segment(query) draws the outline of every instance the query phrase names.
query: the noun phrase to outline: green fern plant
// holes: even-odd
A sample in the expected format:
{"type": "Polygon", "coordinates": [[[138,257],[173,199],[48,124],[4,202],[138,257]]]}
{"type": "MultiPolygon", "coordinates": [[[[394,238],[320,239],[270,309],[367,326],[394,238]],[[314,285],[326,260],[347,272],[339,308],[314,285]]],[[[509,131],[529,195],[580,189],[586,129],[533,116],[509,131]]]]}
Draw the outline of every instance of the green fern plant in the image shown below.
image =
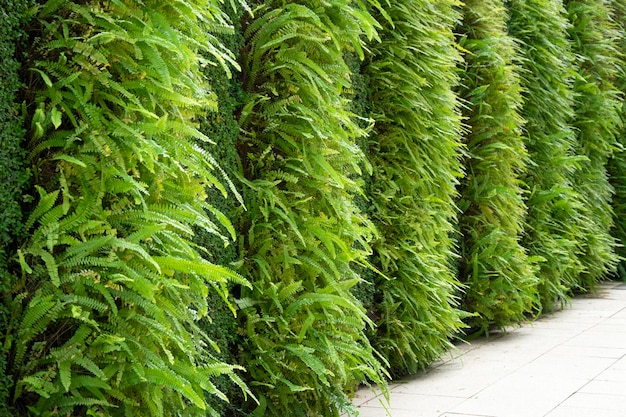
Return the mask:
{"type": "Polygon", "coordinates": [[[241,363],[245,363],[250,375],[250,385],[260,402],[251,415],[338,416],[340,411],[354,412],[345,394],[361,381],[375,381],[384,389],[384,368],[365,336],[365,327],[370,323],[363,308],[350,291],[360,280],[351,265],[366,263],[373,227],[354,205],[354,196],[361,192],[357,177],[364,157],[354,140],[366,134],[348,109],[350,104],[343,94],[351,85],[349,69],[342,58],[345,50],[363,55],[363,37],[374,38],[377,23],[360,4],[345,0],[328,1],[266,2],[254,7],[254,19],[245,22],[245,47],[241,58],[244,90],[247,94],[239,119],[243,134],[238,144],[243,167],[248,223],[243,225],[244,271],[253,283],[252,290],[243,290],[239,301],[245,334],[241,363]]]}
{"type": "Polygon", "coordinates": [[[378,295],[372,314],[378,324],[372,343],[389,363],[393,374],[412,373],[432,362],[451,345],[451,340],[463,325],[457,297],[459,286],[453,266],[456,255],[453,234],[457,211],[454,201],[458,179],[461,175],[460,106],[453,89],[458,82],[457,66],[461,57],[455,46],[453,28],[460,18],[457,1],[422,2],[396,1],[384,8],[390,19],[382,19],[381,43],[373,45],[363,71],[369,81],[371,114],[375,121],[375,130],[370,140],[368,157],[373,167],[370,215],[380,234],[372,244],[374,251],[372,263],[382,272],[376,282],[378,295]]]}
{"type": "Polygon", "coordinates": [[[214,63],[224,65],[233,58],[209,33],[212,25],[225,25],[217,3],[204,1],[126,2],[113,0],[105,4],[50,1],[32,9],[41,34],[34,42],[28,109],[31,123],[30,158],[36,181],[37,201],[24,225],[30,234],[17,252],[10,305],[13,320],[5,335],[5,346],[11,347],[10,368],[16,382],[12,399],[22,414],[45,416],[86,415],[132,416],[217,415],[204,398],[206,394],[229,400],[212,384],[217,375],[227,375],[245,389],[233,366],[218,361],[212,352],[216,345],[196,324],[207,312],[208,289],[216,290],[226,300],[226,284],[230,281],[248,285],[241,276],[224,267],[210,263],[203,256],[203,249],[192,242],[194,227],[219,236],[228,244],[227,232],[234,238],[234,228],[207,200],[206,187],[216,187],[226,196],[227,190],[215,176],[216,161],[197,143],[210,140],[198,131],[193,118],[216,105],[202,77],[200,67],[211,62],[198,54],[204,50],[214,63]]]}
{"type": "MultiPolygon", "coordinates": [[[[616,253],[621,257],[617,271],[617,276],[623,280],[626,280],[626,179],[626,131],[624,123],[626,120],[626,109],[622,101],[620,110],[621,122],[621,128],[617,134],[618,149],[615,150],[609,163],[609,171],[611,184],[615,191],[612,202],[614,227],[612,234],[619,244],[616,248],[616,253]]],[[[626,3],[622,0],[615,0],[611,2],[612,12],[612,19],[618,25],[619,35],[617,49],[621,63],[621,69],[615,81],[615,85],[622,95],[626,95],[626,3]]]]}
{"type": "Polygon", "coordinates": [[[519,77],[518,47],[507,33],[508,14],[501,0],[467,0],[464,5],[464,17],[460,47],[467,51],[460,94],[468,103],[466,112],[468,132],[465,138],[467,146],[466,170],[467,174],[461,186],[461,198],[459,205],[463,212],[459,222],[462,236],[460,278],[465,285],[464,304],[466,310],[477,314],[469,319],[470,327],[486,333],[492,325],[500,328],[525,320],[525,315],[537,308],[538,300],[536,293],[537,282],[533,262],[520,242],[525,220],[526,207],[522,197],[525,188],[519,177],[526,172],[528,157],[522,137],[523,120],[520,115],[522,101],[519,77]]]}
{"type": "Polygon", "coordinates": [[[578,288],[578,277],[583,268],[579,255],[583,237],[581,225],[585,224],[581,196],[574,187],[575,170],[582,159],[575,155],[576,135],[570,123],[573,118],[573,54],[568,39],[569,24],[561,0],[511,0],[506,3],[510,14],[509,32],[521,45],[522,61],[521,82],[523,98],[521,114],[526,121],[524,128],[525,143],[531,162],[531,167],[523,178],[530,191],[527,201],[527,223],[523,243],[533,258],[539,260],[537,276],[541,310],[548,311],[561,307],[567,302],[572,291],[578,288]]]}
{"type": "Polygon", "coordinates": [[[621,122],[618,110],[620,105],[619,94],[614,84],[619,70],[618,54],[616,40],[619,36],[617,28],[611,19],[609,5],[604,1],[583,0],[579,1],[567,0],[565,4],[571,24],[569,31],[576,57],[575,65],[577,72],[574,84],[575,100],[575,118],[572,123],[577,132],[578,142],[576,152],[585,158],[575,174],[574,187],[581,194],[583,201],[583,211],[586,217],[584,224],[579,225],[584,232],[581,257],[581,261],[585,267],[579,278],[579,285],[586,289],[594,289],[597,282],[615,270],[617,263],[615,251],[616,242],[610,231],[613,226],[612,201],[613,189],[609,183],[607,168],[608,161],[613,151],[621,122]]]}

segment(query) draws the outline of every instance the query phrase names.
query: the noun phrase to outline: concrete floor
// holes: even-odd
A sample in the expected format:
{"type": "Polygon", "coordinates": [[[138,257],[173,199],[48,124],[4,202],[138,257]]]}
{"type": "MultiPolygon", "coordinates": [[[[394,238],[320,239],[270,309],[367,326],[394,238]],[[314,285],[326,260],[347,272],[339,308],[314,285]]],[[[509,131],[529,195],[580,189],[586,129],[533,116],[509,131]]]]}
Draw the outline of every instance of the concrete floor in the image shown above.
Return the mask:
{"type": "Polygon", "coordinates": [[[380,393],[365,388],[358,391],[353,401],[362,417],[626,417],[626,284],[612,282],[601,285],[597,294],[577,297],[569,307],[524,326],[461,346],[426,371],[390,385],[391,400],[388,411],[382,406],[380,393]]]}

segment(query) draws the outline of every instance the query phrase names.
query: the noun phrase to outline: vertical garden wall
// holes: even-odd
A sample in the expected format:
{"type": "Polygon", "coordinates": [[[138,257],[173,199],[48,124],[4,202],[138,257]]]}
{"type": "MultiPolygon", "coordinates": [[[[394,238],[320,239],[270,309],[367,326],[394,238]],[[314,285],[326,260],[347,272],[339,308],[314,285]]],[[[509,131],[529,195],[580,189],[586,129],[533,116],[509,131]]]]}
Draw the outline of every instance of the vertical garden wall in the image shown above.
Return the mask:
{"type": "Polygon", "coordinates": [[[581,196],[574,188],[575,170],[581,159],[576,153],[576,134],[571,122],[574,118],[573,105],[573,64],[574,56],[568,38],[569,23],[561,0],[513,0],[508,3],[510,18],[509,29],[511,34],[520,44],[522,62],[520,76],[523,99],[521,115],[525,120],[524,133],[525,143],[530,159],[529,169],[523,178],[530,192],[527,201],[528,212],[523,243],[530,255],[538,261],[538,290],[542,310],[549,311],[564,304],[573,290],[579,287],[578,278],[583,266],[578,256],[582,242],[583,231],[579,228],[585,217],[582,210],[581,196]]]}
{"type": "MultiPolygon", "coordinates": [[[[617,134],[617,145],[609,164],[609,171],[611,183],[614,189],[614,196],[612,205],[614,226],[613,231],[613,236],[617,242],[626,242],[626,129],[624,124],[626,121],[626,108],[624,105],[624,94],[626,94],[626,68],[622,65],[616,77],[615,85],[621,95],[621,104],[619,109],[621,120],[621,126],[617,134]]],[[[618,25],[619,35],[617,46],[619,52],[624,57],[626,53],[626,2],[622,0],[615,0],[611,2],[613,22],[618,25]]],[[[626,247],[620,244],[616,249],[616,253],[621,257],[617,271],[617,276],[626,281],[626,247]]]]}
{"type": "Polygon", "coordinates": [[[575,174],[574,188],[582,195],[584,222],[578,226],[584,231],[580,258],[584,268],[579,280],[580,285],[586,288],[592,288],[598,280],[614,270],[617,262],[615,251],[616,242],[610,233],[613,223],[611,203],[613,191],[608,179],[607,162],[613,151],[620,123],[618,92],[614,84],[618,73],[617,47],[615,40],[619,38],[617,27],[611,18],[609,3],[604,1],[583,0],[581,1],[569,0],[565,2],[571,25],[569,31],[576,57],[575,66],[577,73],[574,83],[575,100],[573,125],[577,133],[577,154],[583,157],[575,174]]]}
{"type": "Polygon", "coordinates": [[[252,283],[252,289],[242,291],[240,303],[245,338],[241,360],[248,368],[250,384],[260,403],[254,412],[258,415],[334,415],[350,405],[344,393],[360,381],[371,380],[383,384],[384,369],[365,336],[366,325],[370,324],[363,308],[351,291],[360,279],[351,266],[366,263],[370,240],[375,232],[370,222],[356,207],[354,196],[362,192],[355,179],[360,172],[364,156],[355,141],[366,133],[359,125],[344,94],[351,85],[349,68],[342,57],[347,49],[362,55],[362,42],[375,36],[375,21],[366,9],[347,0],[336,0],[321,5],[315,2],[267,2],[255,5],[255,15],[246,19],[244,30],[246,46],[242,55],[243,86],[246,95],[240,118],[242,133],[238,148],[242,163],[249,222],[244,226],[244,272],[252,283]]]}
{"type": "Polygon", "coordinates": [[[194,118],[216,106],[200,70],[200,52],[205,52],[218,64],[233,58],[207,31],[214,24],[221,24],[222,14],[215,4],[204,2],[161,2],[150,4],[146,13],[143,4],[112,2],[104,6],[66,2],[49,2],[34,9],[29,29],[35,36],[25,67],[29,68],[24,105],[30,130],[25,146],[33,176],[33,205],[23,227],[27,232],[10,264],[11,289],[5,298],[12,314],[3,344],[11,349],[8,370],[15,380],[9,401],[16,406],[18,415],[171,415],[182,412],[196,415],[213,411],[204,395],[227,399],[211,381],[222,373],[239,382],[233,367],[216,359],[211,340],[199,328],[196,321],[207,314],[208,291],[222,291],[229,279],[246,284],[241,277],[224,267],[209,262],[191,241],[194,226],[223,237],[234,229],[207,199],[207,186],[227,191],[213,174],[215,163],[197,143],[209,140],[194,127],[194,118]]]}
{"type": "Polygon", "coordinates": [[[463,212],[460,221],[460,231],[462,235],[460,277],[465,286],[464,307],[477,314],[469,319],[470,326],[485,331],[492,325],[501,327],[524,320],[524,316],[536,308],[536,280],[534,266],[520,242],[526,214],[521,177],[525,173],[529,161],[522,137],[523,120],[520,114],[522,101],[520,92],[518,47],[506,31],[509,17],[502,1],[467,0],[464,5],[464,20],[461,33],[460,45],[466,52],[460,95],[467,101],[466,121],[468,131],[465,140],[467,146],[466,175],[461,185],[460,208],[463,212]]]}
{"type": "Polygon", "coordinates": [[[461,57],[454,47],[452,30],[459,18],[458,3],[454,1],[429,2],[397,1],[385,8],[389,18],[381,31],[382,42],[373,46],[364,71],[369,80],[371,115],[375,121],[374,134],[370,138],[369,157],[373,167],[370,215],[380,235],[374,243],[374,266],[381,271],[377,283],[379,295],[373,312],[377,325],[374,345],[389,362],[394,373],[414,372],[429,363],[444,351],[461,325],[456,296],[458,285],[453,268],[455,248],[452,234],[456,217],[455,197],[458,178],[461,174],[460,158],[460,117],[459,102],[452,89],[459,81],[455,68],[461,57]]]}
{"type": "Polygon", "coordinates": [[[563,305],[575,291],[591,289],[614,271],[624,238],[624,105],[624,0],[351,1],[197,0],[138,1],[0,0],[0,181],[0,414],[27,416],[147,415],[154,416],[321,416],[356,415],[349,398],[359,383],[377,383],[384,391],[387,377],[412,373],[434,361],[465,331],[504,327],[563,305]]]}

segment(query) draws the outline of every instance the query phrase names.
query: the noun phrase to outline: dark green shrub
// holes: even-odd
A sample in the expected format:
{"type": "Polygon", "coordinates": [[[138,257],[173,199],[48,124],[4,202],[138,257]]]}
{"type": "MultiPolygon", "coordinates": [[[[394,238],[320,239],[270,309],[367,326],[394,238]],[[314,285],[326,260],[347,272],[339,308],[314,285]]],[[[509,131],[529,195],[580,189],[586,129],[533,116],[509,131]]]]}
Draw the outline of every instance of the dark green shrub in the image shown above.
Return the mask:
{"type": "Polygon", "coordinates": [[[201,74],[201,50],[221,65],[233,58],[210,33],[211,26],[224,23],[216,1],[160,1],[134,2],[113,0],[105,4],[50,1],[34,9],[36,22],[31,31],[41,35],[32,41],[29,88],[26,92],[30,126],[29,151],[38,198],[24,226],[30,232],[19,247],[13,268],[15,275],[10,302],[13,321],[5,344],[11,347],[10,369],[16,383],[12,399],[22,415],[58,416],[77,415],[131,416],[217,415],[203,396],[211,395],[228,400],[212,383],[217,375],[228,375],[243,387],[233,367],[214,358],[214,342],[199,328],[197,321],[208,313],[207,298],[210,288],[227,299],[227,281],[247,284],[237,273],[207,261],[192,240],[194,227],[218,235],[227,243],[226,233],[235,234],[232,226],[207,198],[206,187],[216,187],[226,194],[226,189],[214,175],[216,166],[210,154],[197,145],[209,139],[195,128],[195,118],[216,105],[201,74]]]}
{"type": "Polygon", "coordinates": [[[365,328],[369,321],[362,306],[351,291],[359,279],[352,266],[366,263],[373,228],[354,203],[354,195],[361,193],[357,179],[364,156],[354,141],[366,133],[359,126],[344,94],[351,86],[350,71],[343,58],[345,50],[362,56],[362,36],[373,37],[376,23],[363,7],[348,0],[333,0],[327,2],[307,1],[293,2],[271,1],[255,5],[254,19],[246,22],[242,70],[244,90],[247,94],[240,121],[243,134],[238,146],[248,190],[244,194],[249,223],[243,227],[244,271],[253,283],[251,291],[244,288],[239,302],[245,339],[240,361],[249,371],[250,385],[261,403],[251,415],[336,416],[342,410],[354,412],[345,394],[360,381],[372,380],[384,386],[384,370],[365,336],[365,328]]]}
{"type": "MultiPolygon", "coordinates": [[[[216,96],[218,107],[217,111],[211,111],[202,117],[199,130],[215,143],[204,146],[218,162],[230,180],[235,181],[241,170],[236,147],[236,143],[239,133],[239,126],[236,112],[242,101],[241,82],[236,73],[230,75],[220,67],[206,66],[204,72],[212,91],[216,96]]],[[[208,299],[208,318],[201,323],[201,327],[218,346],[220,352],[216,355],[222,362],[235,363],[238,358],[237,353],[241,344],[241,334],[238,330],[238,320],[230,307],[235,304],[232,295],[229,301],[230,305],[224,302],[219,294],[211,292],[208,299]]],[[[240,264],[241,256],[238,249],[238,242],[225,242],[220,237],[198,228],[194,241],[207,250],[207,259],[218,265],[223,265],[236,270],[240,264]]],[[[213,396],[206,398],[222,416],[239,414],[244,395],[238,385],[225,374],[216,378],[215,384],[229,400],[228,404],[213,396]]],[[[224,27],[214,33],[216,38],[229,50],[237,55],[243,43],[240,21],[244,8],[236,5],[232,7],[224,5],[235,30],[224,27]]],[[[233,198],[223,198],[220,191],[214,188],[207,188],[208,198],[219,211],[224,214],[241,235],[239,224],[245,224],[244,218],[245,212],[240,202],[233,198]]],[[[236,292],[235,285],[229,285],[229,293],[236,292]]]]}
{"type": "Polygon", "coordinates": [[[575,174],[574,187],[582,195],[584,220],[580,227],[584,233],[581,258],[584,269],[579,278],[579,285],[586,289],[593,289],[598,281],[615,270],[617,259],[615,252],[616,241],[610,233],[613,223],[611,203],[613,190],[608,180],[607,164],[614,147],[620,123],[618,93],[614,83],[618,74],[617,46],[615,41],[619,36],[615,25],[611,18],[608,3],[602,0],[566,0],[566,6],[571,25],[569,31],[576,59],[575,64],[577,75],[574,82],[575,102],[575,115],[573,125],[577,132],[578,144],[575,152],[584,158],[575,174]]]}
{"type": "Polygon", "coordinates": [[[380,234],[373,244],[374,253],[373,262],[382,273],[376,283],[379,297],[372,313],[377,325],[377,332],[372,341],[375,347],[389,362],[394,374],[413,372],[434,360],[451,345],[450,339],[462,325],[457,298],[458,285],[453,268],[455,249],[451,235],[457,212],[454,201],[458,179],[461,175],[460,156],[460,105],[452,89],[458,82],[456,66],[460,60],[452,31],[459,18],[456,1],[420,2],[399,0],[390,3],[385,9],[392,23],[385,19],[381,35],[382,43],[370,45],[371,53],[364,71],[369,80],[371,113],[375,121],[375,131],[369,143],[369,158],[373,167],[370,215],[380,234]]]}
{"type": "Polygon", "coordinates": [[[508,15],[502,0],[466,0],[464,7],[464,17],[460,45],[466,52],[460,94],[468,102],[465,113],[468,129],[466,140],[468,154],[466,158],[466,176],[462,182],[459,206],[463,212],[459,220],[462,237],[460,271],[460,280],[465,286],[464,306],[466,310],[476,314],[469,319],[470,327],[486,333],[491,325],[501,328],[525,319],[525,315],[535,309],[537,305],[535,267],[520,243],[527,208],[522,198],[523,188],[519,177],[525,173],[528,159],[522,136],[523,120],[520,116],[521,101],[517,46],[507,32],[508,15]]]}
{"type": "MultiPolygon", "coordinates": [[[[16,235],[21,228],[22,217],[21,206],[21,192],[28,179],[28,172],[24,163],[25,156],[21,144],[24,138],[23,119],[20,115],[19,107],[15,103],[15,95],[20,86],[18,75],[19,63],[16,57],[16,46],[24,40],[24,34],[19,26],[26,17],[27,0],[19,0],[15,1],[1,0],[0,5],[0,78],[0,147],[0,215],[0,293],[4,296],[11,286],[10,278],[7,271],[7,255],[12,251],[16,235]]],[[[0,415],[9,416],[9,392],[13,380],[6,373],[7,352],[4,342],[10,313],[4,303],[0,303],[0,415]]]]}
{"type": "MultiPolygon", "coordinates": [[[[345,95],[350,101],[350,110],[358,117],[357,122],[362,129],[369,129],[373,122],[371,118],[371,106],[368,98],[369,92],[369,85],[368,78],[362,71],[363,62],[355,52],[344,52],[344,59],[350,70],[351,88],[347,90],[345,95]]],[[[379,289],[375,286],[377,272],[370,267],[355,264],[353,267],[362,280],[353,288],[352,292],[370,315],[374,305],[374,300],[379,289]]],[[[361,173],[354,178],[361,183],[362,194],[354,195],[354,202],[359,211],[368,215],[372,207],[371,198],[372,182],[371,169],[368,161],[364,160],[360,165],[361,173]]],[[[356,143],[365,155],[369,155],[369,136],[365,135],[355,139],[356,143]]]]}
{"type": "Polygon", "coordinates": [[[509,33],[521,44],[522,60],[521,82],[523,98],[522,116],[526,121],[524,129],[527,150],[531,160],[530,168],[523,179],[530,191],[527,201],[528,210],[526,231],[523,243],[532,257],[540,261],[537,275],[539,279],[538,289],[542,310],[549,311],[567,301],[572,289],[578,288],[577,279],[582,267],[578,254],[582,239],[581,197],[573,188],[574,171],[580,158],[574,156],[576,140],[575,132],[569,124],[573,117],[572,69],[573,55],[568,42],[567,30],[569,26],[561,0],[509,0],[507,4],[510,12],[509,33]]]}

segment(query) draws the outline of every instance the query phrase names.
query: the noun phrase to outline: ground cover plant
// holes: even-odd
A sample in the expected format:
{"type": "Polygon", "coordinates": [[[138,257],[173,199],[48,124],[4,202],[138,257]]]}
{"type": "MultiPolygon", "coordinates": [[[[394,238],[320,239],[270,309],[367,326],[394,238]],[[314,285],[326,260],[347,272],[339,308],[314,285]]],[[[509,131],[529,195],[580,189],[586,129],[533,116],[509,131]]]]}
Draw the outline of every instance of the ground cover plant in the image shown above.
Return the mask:
{"type": "Polygon", "coordinates": [[[453,28],[460,18],[457,1],[424,2],[420,1],[396,1],[385,8],[390,20],[382,19],[381,42],[372,46],[364,71],[369,80],[371,116],[375,121],[374,132],[369,142],[369,158],[373,167],[370,196],[371,208],[368,212],[381,236],[373,242],[373,264],[380,270],[373,313],[377,326],[373,341],[375,347],[388,360],[393,374],[414,372],[430,363],[450,346],[452,338],[462,325],[457,297],[458,285],[453,267],[456,249],[452,235],[457,211],[454,202],[458,180],[461,175],[460,156],[460,115],[459,103],[452,88],[459,82],[456,68],[461,58],[454,44],[453,28]]]}
{"type": "Polygon", "coordinates": [[[537,308],[535,265],[520,242],[526,213],[521,176],[525,174],[529,161],[522,137],[523,120],[520,114],[522,103],[519,75],[518,45],[507,33],[508,12],[501,0],[467,0],[464,4],[464,18],[459,45],[466,51],[460,94],[467,101],[466,112],[467,133],[465,137],[467,155],[465,159],[466,175],[462,181],[460,207],[461,256],[459,272],[461,282],[465,284],[464,309],[475,314],[467,320],[472,329],[488,332],[490,326],[504,327],[524,320],[526,315],[537,308]]]}

